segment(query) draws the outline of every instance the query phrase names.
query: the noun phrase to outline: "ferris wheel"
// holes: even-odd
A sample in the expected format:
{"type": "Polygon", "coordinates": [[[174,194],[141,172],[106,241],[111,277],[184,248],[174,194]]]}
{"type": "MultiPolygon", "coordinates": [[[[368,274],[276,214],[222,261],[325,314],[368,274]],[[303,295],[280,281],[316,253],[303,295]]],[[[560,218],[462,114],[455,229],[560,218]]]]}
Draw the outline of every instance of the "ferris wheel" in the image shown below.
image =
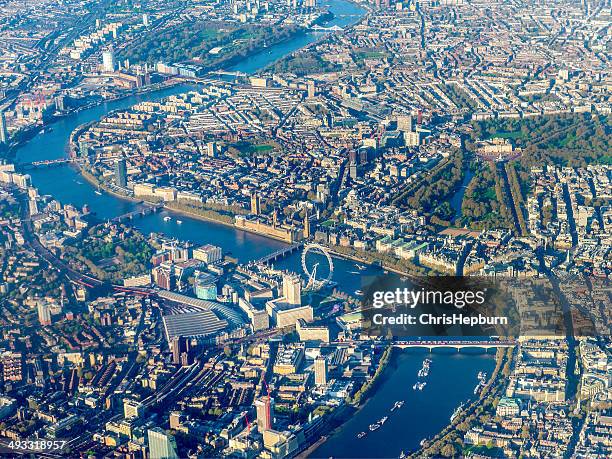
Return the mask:
{"type": "Polygon", "coordinates": [[[301,259],[302,263],[302,268],[308,279],[306,290],[318,290],[320,289],[330,282],[333,274],[334,267],[333,262],[331,257],[325,248],[319,244],[312,243],[304,246],[301,259]],[[328,273],[325,278],[317,279],[317,270],[320,263],[316,262],[310,266],[308,264],[308,254],[321,255],[326,259],[328,266],[328,273]]]}

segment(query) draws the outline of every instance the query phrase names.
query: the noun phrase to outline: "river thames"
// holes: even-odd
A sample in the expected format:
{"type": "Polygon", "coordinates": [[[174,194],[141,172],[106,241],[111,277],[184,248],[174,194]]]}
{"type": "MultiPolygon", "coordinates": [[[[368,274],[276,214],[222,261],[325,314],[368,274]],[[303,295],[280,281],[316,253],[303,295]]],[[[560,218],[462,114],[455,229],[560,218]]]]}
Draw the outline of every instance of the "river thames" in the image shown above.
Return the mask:
{"type": "MultiPolygon", "coordinates": [[[[314,452],[314,457],[398,457],[402,450],[407,452],[417,448],[421,439],[432,436],[447,424],[454,408],[472,396],[479,370],[490,372],[494,366],[494,355],[467,351],[439,351],[429,354],[417,351],[397,351],[383,374],[378,388],[366,404],[345,424],[314,452]],[[412,390],[416,375],[426,355],[433,360],[428,383],[423,391],[412,390]],[[379,429],[358,440],[355,435],[386,414],[390,419],[379,429]],[[392,413],[388,411],[396,400],[405,400],[405,407],[392,413]]],[[[133,220],[132,224],[146,234],[155,232],[179,239],[218,245],[241,262],[247,262],[272,252],[286,244],[216,223],[198,220],[166,211],[158,213],[133,220]],[[172,216],[170,221],[164,222],[164,216],[172,216]],[[176,224],[177,216],[183,224],[176,224]]],[[[16,150],[16,162],[26,163],[64,157],[70,133],[79,125],[100,119],[109,111],[126,108],[140,101],[155,100],[196,88],[196,86],[184,84],[179,86],[108,102],[62,118],[52,124],[51,129],[34,137],[16,150]]],[[[64,204],[72,204],[80,207],[86,204],[101,219],[106,219],[132,211],[137,204],[104,193],[100,195],[72,166],[63,165],[55,167],[36,169],[29,172],[40,193],[50,195],[64,204]]],[[[319,39],[321,34],[310,33],[298,35],[292,39],[254,54],[229,70],[253,73],[282,57],[319,39]]],[[[362,276],[380,274],[380,268],[372,267],[360,272],[353,261],[334,259],[334,280],[341,290],[351,293],[360,288],[362,276]]],[[[336,17],[327,26],[337,25],[344,27],[357,21],[366,11],[344,0],[328,0],[327,4],[336,17]]],[[[278,263],[278,267],[300,272],[300,253],[295,253],[278,263]]]]}

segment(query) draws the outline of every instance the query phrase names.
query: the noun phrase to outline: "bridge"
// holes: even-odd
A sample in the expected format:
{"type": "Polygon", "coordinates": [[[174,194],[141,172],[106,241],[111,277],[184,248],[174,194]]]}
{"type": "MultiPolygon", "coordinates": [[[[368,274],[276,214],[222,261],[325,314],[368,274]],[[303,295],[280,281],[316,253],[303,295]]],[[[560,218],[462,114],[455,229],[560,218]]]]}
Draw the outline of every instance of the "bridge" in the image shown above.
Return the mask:
{"type": "Polygon", "coordinates": [[[217,71],[212,71],[208,73],[223,76],[245,77],[249,76],[245,72],[235,71],[215,70],[217,71]]]}
{"type": "Polygon", "coordinates": [[[122,221],[131,220],[136,217],[142,217],[147,215],[158,211],[163,208],[163,204],[148,204],[138,209],[128,213],[120,215],[112,219],[111,222],[116,223],[121,223],[122,221]]]}
{"type": "Polygon", "coordinates": [[[328,27],[324,27],[317,24],[313,26],[310,29],[314,31],[341,31],[345,30],[337,25],[336,25],[328,27]]]}
{"type": "Polygon", "coordinates": [[[303,246],[303,242],[298,242],[278,250],[266,256],[262,257],[255,262],[257,263],[266,264],[273,261],[283,258],[287,255],[296,251],[303,246]]]}
{"type": "Polygon", "coordinates": [[[507,348],[515,346],[516,342],[513,340],[405,340],[401,341],[393,341],[392,346],[404,349],[409,348],[424,348],[431,351],[437,348],[454,348],[458,351],[464,348],[479,348],[487,350],[494,348],[507,348]]]}
{"type": "Polygon", "coordinates": [[[60,158],[60,159],[37,161],[29,163],[23,164],[23,169],[31,169],[43,167],[50,167],[57,166],[70,163],[75,163],[77,159],[73,158],[60,158]]]}

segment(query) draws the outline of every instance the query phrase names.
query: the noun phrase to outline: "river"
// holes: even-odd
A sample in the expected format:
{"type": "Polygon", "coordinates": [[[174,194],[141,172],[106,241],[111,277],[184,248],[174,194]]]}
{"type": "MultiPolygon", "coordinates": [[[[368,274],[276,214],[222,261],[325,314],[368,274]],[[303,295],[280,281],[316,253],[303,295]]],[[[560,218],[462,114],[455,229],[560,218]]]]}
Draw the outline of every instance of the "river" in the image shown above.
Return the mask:
{"type": "MultiPolygon", "coordinates": [[[[382,383],[371,399],[352,419],[316,451],[316,456],[387,457],[397,456],[400,451],[414,448],[423,437],[432,436],[444,426],[453,410],[461,401],[469,398],[476,383],[476,375],[479,370],[490,371],[494,364],[493,355],[481,355],[434,353],[430,383],[424,391],[419,393],[412,391],[411,386],[425,354],[406,351],[395,357],[383,375],[382,383]],[[355,435],[374,420],[383,416],[396,399],[406,399],[406,404],[402,410],[394,413],[382,428],[361,440],[356,440],[355,435]]],[[[182,216],[165,211],[133,220],[134,226],[145,233],[157,232],[184,240],[218,245],[242,262],[256,259],[286,244],[223,225],[182,216]],[[163,216],[171,216],[172,220],[165,222],[163,216]],[[179,217],[183,224],[176,223],[179,217]]],[[[79,125],[99,119],[111,110],[122,109],[146,100],[158,100],[166,96],[183,92],[195,88],[188,84],[113,101],[61,118],[51,125],[52,129],[39,134],[16,150],[16,162],[25,163],[64,157],[70,133],[79,125]]],[[[52,196],[64,204],[87,205],[99,218],[106,219],[131,211],[136,204],[107,194],[97,195],[94,187],[84,180],[72,166],[64,165],[55,167],[36,169],[29,172],[40,193],[52,196]]],[[[253,73],[282,57],[320,38],[320,33],[304,34],[255,54],[230,69],[247,73],[253,73]]],[[[338,283],[338,288],[351,293],[360,288],[362,276],[380,273],[379,267],[369,267],[360,272],[353,261],[334,259],[333,279],[338,283]]],[[[366,10],[344,0],[327,0],[327,4],[336,17],[327,26],[338,25],[343,27],[356,21],[366,10]]],[[[279,267],[300,272],[300,253],[295,253],[278,263],[279,267]]]]}
{"type": "Polygon", "coordinates": [[[430,438],[446,426],[453,412],[461,403],[474,398],[473,391],[478,382],[477,376],[479,371],[486,371],[489,376],[495,367],[495,357],[493,353],[479,353],[473,350],[464,350],[460,352],[448,350],[437,350],[432,353],[421,350],[396,350],[388,366],[381,376],[380,384],[366,404],[309,456],[319,458],[393,458],[398,458],[402,451],[407,453],[418,448],[422,439],[430,438]],[[432,359],[431,367],[426,386],[422,391],[414,390],[412,386],[417,379],[417,374],[425,357],[432,359]],[[384,416],[389,417],[379,430],[372,432],[367,427],[384,416]],[[391,407],[399,400],[404,400],[405,404],[401,409],[390,412],[391,407]],[[363,439],[356,438],[359,431],[368,433],[363,439]]]}

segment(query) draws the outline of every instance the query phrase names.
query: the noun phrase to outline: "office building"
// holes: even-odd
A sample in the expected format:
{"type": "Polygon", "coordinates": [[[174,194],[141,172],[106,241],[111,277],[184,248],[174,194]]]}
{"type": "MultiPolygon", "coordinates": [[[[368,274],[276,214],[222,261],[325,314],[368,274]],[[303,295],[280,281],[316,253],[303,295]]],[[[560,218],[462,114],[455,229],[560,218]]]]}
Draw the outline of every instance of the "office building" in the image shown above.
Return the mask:
{"type": "Polygon", "coordinates": [[[140,402],[135,400],[129,399],[124,399],[124,417],[127,419],[137,418],[141,418],[144,414],[144,405],[140,402]]]}
{"type": "Polygon", "coordinates": [[[102,55],[103,61],[103,71],[106,72],[114,72],[116,68],[116,64],[114,52],[111,48],[110,50],[104,51],[102,55]]]}
{"type": "Polygon", "coordinates": [[[217,300],[217,283],[218,279],[216,276],[206,273],[199,273],[195,276],[194,289],[197,298],[205,300],[217,300]]]}
{"type": "Polygon", "coordinates": [[[158,427],[148,430],[149,459],[178,459],[179,457],[177,453],[176,442],[173,436],[167,435],[161,428],[158,427]]]}
{"type": "Polygon", "coordinates": [[[37,306],[38,314],[38,318],[41,325],[51,325],[51,313],[49,305],[46,301],[39,301],[37,306]]]}
{"type": "Polygon", "coordinates": [[[301,306],[301,280],[299,276],[295,275],[284,275],[283,278],[283,297],[286,303],[290,305],[297,306],[301,306]]]}
{"type": "Polygon", "coordinates": [[[218,147],[216,142],[212,141],[208,142],[206,146],[207,154],[210,157],[217,157],[218,153],[218,147]]]}
{"type": "Polygon", "coordinates": [[[171,344],[172,355],[174,364],[179,365],[186,366],[191,364],[191,343],[190,339],[181,336],[177,336],[172,339],[171,344]]]}
{"type": "Polygon", "coordinates": [[[193,250],[193,258],[197,260],[202,261],[208,264],[212,264],[217,262],[222,259],[222,248],[209,244],[207,244],[193,250]]]}
{"type": "Polygon", "coordinates": [[[125,188],[127,187],[127,168],[125,159],[119,159],[115,164],[115,183],[118,187],[125,188]]]}
{"type": "Polygon", "coordinates": [[[315,384],[318,386],[322,386],[327,384],[327,375],[328,369],[327,364],[327,360],[324,356],[319,356],[314,360],[315,380],[315,384]]]}
{"type": "Polygon", "coordinates": [[[256,400],[254,404],[256,409],[257,424],[259,432],[261,433],[272,428],[273,424],[274,399],[267,397],[261,397],[260,399],[256,400]]]}

